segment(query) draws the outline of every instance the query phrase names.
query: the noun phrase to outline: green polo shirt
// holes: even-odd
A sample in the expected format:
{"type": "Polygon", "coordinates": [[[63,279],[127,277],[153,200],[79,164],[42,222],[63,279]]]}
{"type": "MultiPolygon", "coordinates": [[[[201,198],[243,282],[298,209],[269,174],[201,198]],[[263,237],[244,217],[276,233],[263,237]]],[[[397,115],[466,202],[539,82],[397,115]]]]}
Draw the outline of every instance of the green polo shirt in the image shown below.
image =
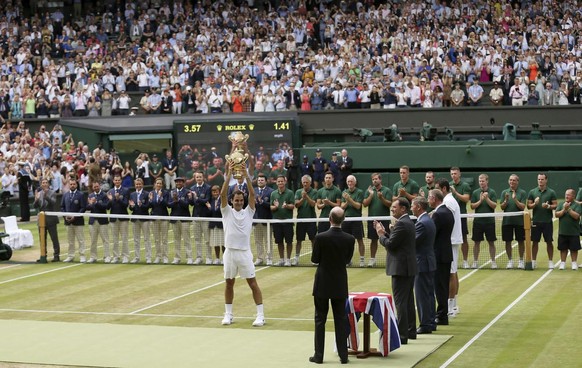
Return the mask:
{"type": "MultiPolygon", "coordinates": [[[[512,191],[509,187],[501,192],[500,202],[504,202],[506,194],[510,195],[509,196],[507,206],[503,212],[518,212],[523,210],[518,208],[515,202],[512,197],[512,191]]],[[[513,225],[524,226],[523,216],[508,216],[503,218],[502,225],[513,225]]],[[[516,199],[520,202],[526,204],[527,200],[527,193],[522,188],[517,188],[516,193],[516,199]]]]}
{"type": "Polygon", "coordinates": [[[162,163],[158,160],[157,162],[151,161],[150,160],[149,167],[150,176],[155,177],[159,176],[162,171],[163,167],[162,163]]]}
{"type": "MultiPolygon", "coordinates": [[[[315,206],[311,207],[307,201],[303,201],[300,207],[297,208],[297,218],[316,218],[315,206]]],[[[317,202],[317,190],[310,187],[309,191],[307,192],[307,196],[313,200],[317,202]]],[[[301,200],[302,197],[303,187],[295,192],[295,201],[301,200]]]]}
{"type": "MultiPolygon", "coordinates": [[[[486,201],[484,201],[475,209],[475,213],[494,213],[496,209],[492,209],[486,201]]],[[[491,224],[491,223],[495,224],[495,217],[491,216],[492,217],[476,217],[473,222],[481,224],[491,224]]],[[[480,188],[472,192],[471,203],[475,203],[479,201],[482,192],[483,192],[480,188]]],[[[497,197],[496,193],[490,186],[487,190],[490,200],[497,203],[497,197]]]]}
{"type": "Polygon", "coordinates": [[[368,207],[368,216],[390,216],[390,208],[385,206],[382,202],[378,197],[378,192],[380,192],[387,200],[392,201],[393,196],[392,192],[388,187],[382,186],[379,191],[376,188],[373,188],[374,192],[372,198],[368,207]]]}
{"type": "MultiPolygon", "coordinates": [[[[341,199],[342,194],[339,188],[333,185],[332,184],[331,188],[326,188],[325,186],[319,189],[317,198],[322,200],[326,198],[335,203],[337,199],[341,199]]],[[[321,210],[319,218],[328,218],[331,210],[331,206],[325,205],[321,210]]]]}
{"type": "Polygon", "coordinates": [[[542,204],[548,202],[551,204],[551,202],[558,199],[554,190],[548,187],[542,192],[539,187],[537,187],[529,191],[528,200],[534,201],[538,197],[540,198],[540,202],[533,209],[532,222],[538,222],[551,223],[553,218],[553,212],[551,209],[542,207],[542,204]]]}
{"type": "MultiPolygon", "coordinates": [[[[343,193],[347,193],[355,202],[362,204],[364,198],[364,194],[363,190],[358,188],[354,188],[354,189],[351,193],[349,189],[345,189],[343,193]]],[[[358,209],[348,204],[345,210],[345,217],[362,217],[362,206],[358,209]]],[[[344,203],[348,201],[342,197],[341,203],[344,203]]]]}
{"type": "Polygon", "coordinates": [[[284,201],[287,204],[294,204],[294,195],[292,191],[286,188],[282,194],[278,189],[273,191],[270,197],[270,202],[272,206],[277,199],[279,203],[278,209],[273,212],[273,219],[293,219],[293,209],[286,209],[282,208],[284,201]]]}
{"type": "MultiPolygon", "coordinates": [[[[460,180],[458,184],[454,184],[451,180],[450,185],[450,186],[455,188],[459,194],[463,195],[470,194],[471,194],[471,190],[470,185],[462,180],[460,180]]],[[[459,205],[461,211],[459,212],[462,214],[466,214],[467,212],[467,203],[459,199],[455,194],[451,192],[453,196],[453,197],[457,202],[459,205]]]]}
{"type": "MultiPolygon", "coordinates": [[[[579,220],[574,220],[571,216],[567,211],[559,220],[559,228],[558,235],[575,236],[580,236],[580,227],[579,220]]],[[[582,212],[582,208],[577,202],[572,202],[570,211],[574,211],[581,215],[582,212]]],[[[563,209],[565,201],[559,203],[555,211],[560,211],[563,209]]]]}
{"type": "MultiPolygon", "coordinates": [[[[212,180],[207,180],[208,183],[211,187],[215,185],[221,187],[224,182],[224,175],[218,175],[211,181],[212,180]]],[[[217,166],[210,166],[206,171],[206,178],[208,179],[209,176],[216,174],[217,170],[217,166]]],[[[221,170],[224,174],[224,171],[221,167],[221,170]]]]}
{"type": "Polygon", "coordinates": [[[411,179],[409,179],[406,184],[403,184],[402,181],[398,181],[393,187],[393,190],[394,196],[397,196],[400,188],[405,188],[406,192],[410,194],[418,194],[420,188],[417,182],[411,179]]]}

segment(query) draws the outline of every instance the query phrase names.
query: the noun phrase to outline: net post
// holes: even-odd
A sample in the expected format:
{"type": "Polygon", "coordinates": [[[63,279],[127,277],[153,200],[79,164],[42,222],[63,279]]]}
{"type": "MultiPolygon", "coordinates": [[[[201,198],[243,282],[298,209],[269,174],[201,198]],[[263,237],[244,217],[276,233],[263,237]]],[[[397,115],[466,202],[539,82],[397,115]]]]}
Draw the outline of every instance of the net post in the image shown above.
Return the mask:
{"type": "Polygon", "coordinates": [[[524,270],[533,270],[532,257],[531,231],[531,216],[529,211],[524,211],[524,220],[525,242],[525,264],[524,270]]]}
{"type": "Polygon", "coordinates": [[[47,252],[46,229],[46,216],[44,211],[42,211],[38,214],[39,226],[39,230],[40,252],[40,257],[37,263],[47,263],[47,252]]]}
{"type": "Polygon", "coordinates": [[[271,259],[272,260],[273,259],[272,246],[272,236],[273,238],[271,231],[271,223],[269,220],[266,224],[267,226],[267,230],[266,228],[267,234],[267,246],[266,253],[267,251],[266,257],[267,255],[267,260],[271,259]]]}

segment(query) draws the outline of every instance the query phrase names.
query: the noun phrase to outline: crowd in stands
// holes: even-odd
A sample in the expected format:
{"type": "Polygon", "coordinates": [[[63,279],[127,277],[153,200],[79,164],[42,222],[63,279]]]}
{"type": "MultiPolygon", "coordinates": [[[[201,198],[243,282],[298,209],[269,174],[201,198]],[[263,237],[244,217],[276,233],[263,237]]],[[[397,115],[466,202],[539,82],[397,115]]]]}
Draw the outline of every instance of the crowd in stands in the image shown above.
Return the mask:
{"type": "Polygon", "coordinates": [[[27,16],[20,0],[7,0],[0,20],[0,116],[11,118],[129,115],[138,101],[142,113],[201,113],[362,108],[427,107],[478,105],[489,99],[495,105],[539,104],[544,105],[579,104],[581,95],[582,12],[577,1],[438,0],[424,1],[286,0],[162,1],[156,0],[75,2],[74,14],[64,14],[60,8],[45,8],[45,2],[33,2],[32,15],[27,16]],[[501,87],[487,96],[481,85],[495,82],[501,87]]]}

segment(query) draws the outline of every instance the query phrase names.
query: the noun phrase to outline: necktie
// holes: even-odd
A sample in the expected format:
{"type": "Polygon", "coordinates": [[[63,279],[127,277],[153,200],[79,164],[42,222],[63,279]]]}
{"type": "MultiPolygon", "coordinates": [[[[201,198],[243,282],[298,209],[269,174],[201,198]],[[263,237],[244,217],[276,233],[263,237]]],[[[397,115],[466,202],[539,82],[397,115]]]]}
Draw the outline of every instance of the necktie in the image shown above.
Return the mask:
{"type": "Polygon", "coordinates": [[[74,200],[74,199],[76,191],[72,192],[71,193],[70,198],[71,204],[74,200]]]}

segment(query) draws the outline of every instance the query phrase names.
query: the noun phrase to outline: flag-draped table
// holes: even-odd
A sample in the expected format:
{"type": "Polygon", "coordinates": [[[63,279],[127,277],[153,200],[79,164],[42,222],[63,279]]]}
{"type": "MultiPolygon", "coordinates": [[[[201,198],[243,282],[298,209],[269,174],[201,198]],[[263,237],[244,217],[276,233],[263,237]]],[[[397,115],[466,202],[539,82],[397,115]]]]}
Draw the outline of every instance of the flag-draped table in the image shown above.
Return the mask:
{"type": "Polygon", "coordinates": [[[348,316],[350,327],[348,342],[348,348],[352,350],[356,354],[358,358],[365,358],[370,355],[379,356],[388,356],[389,352],[398,349],[401,345],[398,329],[394,303],[391,295],[386,293],[362,292],[352,292],[349,295],[346,305],[346,312],[348,316]],[[370,349],[370,316],[380,331],[379,345],[379,349],[370,349]],[[357,328],[357,322],[363,312],[364,314],[364,342],[362,351],[358,351],[359,343],[359,336],[357,328]]]}

